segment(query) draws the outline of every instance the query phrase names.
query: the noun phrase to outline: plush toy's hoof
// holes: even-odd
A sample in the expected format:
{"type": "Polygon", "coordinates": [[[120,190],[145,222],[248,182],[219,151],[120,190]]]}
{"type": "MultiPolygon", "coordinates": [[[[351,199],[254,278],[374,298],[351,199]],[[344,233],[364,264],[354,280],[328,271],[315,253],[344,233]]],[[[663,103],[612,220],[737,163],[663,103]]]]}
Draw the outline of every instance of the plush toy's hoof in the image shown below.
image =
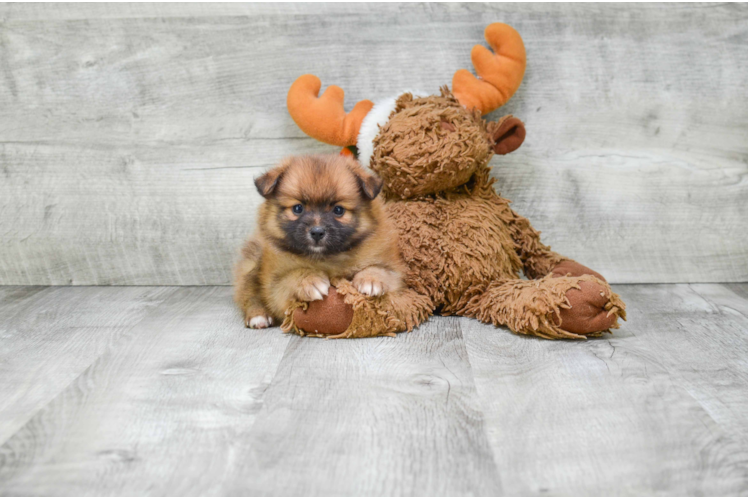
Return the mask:
{"type": "Polygon", "coordinates": [[[565,292],[571,306],[571,309],[561,309],[559,316],[561,321],[560,328],[573,333],[584,335],[604,331],[615,326],[618,316],[608,305],[612,294],[609,287],[594,281],[583,280],[579,282],[580,289],[573,288],[565,292]]]}
{"type": "Polygon", "coordinates": [[[577,277],[587,275],[595,276],[602,281],[607,281],[602,275],[595,271],[574,261],[566,260],[557,264],[552,271],[554,277],[560,277],[567,276],[577,277]]]}
{"type": "Polygon", "coordinates": [[[330,287],[327,295],[323,300],[313,301],[308,303],[308,307],[306,311],[301,308],[296,309],[293,314],[293,320],[296,326],[308,334],[335,335],[341,334],[347,330],[351,323],[353,318],[353,307],[345,303],[342,295],[337,293],[336,288],[330,287]]]}

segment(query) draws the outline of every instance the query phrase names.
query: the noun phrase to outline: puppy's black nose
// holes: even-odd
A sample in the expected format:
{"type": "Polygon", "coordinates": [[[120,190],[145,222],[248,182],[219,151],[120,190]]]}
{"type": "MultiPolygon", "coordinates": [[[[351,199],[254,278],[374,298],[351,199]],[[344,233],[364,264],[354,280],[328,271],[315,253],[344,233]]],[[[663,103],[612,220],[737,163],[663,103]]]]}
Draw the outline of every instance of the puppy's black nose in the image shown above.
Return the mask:
{"type": "Polygon", "coordinates": [[[317,243],[325,236],[326,232],[324,228],[319,226],[314,226],[316,227],[311,228],[309,233],[310,235],[314,240],[317,243]]]}

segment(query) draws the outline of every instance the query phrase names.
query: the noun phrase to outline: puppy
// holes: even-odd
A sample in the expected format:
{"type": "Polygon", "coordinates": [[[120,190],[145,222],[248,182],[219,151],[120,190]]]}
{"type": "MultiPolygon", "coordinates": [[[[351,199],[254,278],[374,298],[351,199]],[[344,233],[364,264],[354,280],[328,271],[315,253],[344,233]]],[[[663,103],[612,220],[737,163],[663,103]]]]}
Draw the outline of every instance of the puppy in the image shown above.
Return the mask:
{"type": "Polygon", "coordinates": [[[348,278],[362,294],[377,296],[400,289],[404,270],[397,243],[397,233],[387,217],[380,194],[383,181],[360,167],[355,160],[337,155],[319,155],[287,158],[276,167],[255,180],[256,188],[265,199],[259,210],[257,231],[242,249],[242,257],[235,270],[235,300],[243,312],[247,328],[264,328],[281,322],[288,306],[295,300],[306,302],[320,300],[327,295],[331,279],[348,278]]]}

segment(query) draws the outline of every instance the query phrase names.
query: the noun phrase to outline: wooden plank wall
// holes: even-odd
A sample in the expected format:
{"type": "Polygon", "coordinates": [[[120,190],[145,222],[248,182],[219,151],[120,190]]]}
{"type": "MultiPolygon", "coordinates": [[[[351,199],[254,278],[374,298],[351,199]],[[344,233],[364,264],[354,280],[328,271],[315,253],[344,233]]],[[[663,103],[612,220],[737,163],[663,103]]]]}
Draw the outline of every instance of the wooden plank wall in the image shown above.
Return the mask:
{"type": "Polygon", "coordinates": [[[3,4],[0,13],[0,284],[228,285],[236,249],[251,228],[259,200],[251,179],[286,154],[336,150],[305,137],[286,114],[285,98],[288,85],[301,73],[316,72],[324,83],[343,86],[349,107],[361,98],[377,99],[407,87],[436,92],[460,67],[469,67],[469,48],[482,41],[483,27],[496,20],[513,24],[525,38],[529,63],[524,83],[511,102],[491,117],[511,112],[526,122],[529,136],[520,151],[492,162],[498,190],[544,234],[544,241],[620,283],[748,281],[748,4],[693,4],[643,5],[479,4],[279,5],[257,4],[3,4]]]}

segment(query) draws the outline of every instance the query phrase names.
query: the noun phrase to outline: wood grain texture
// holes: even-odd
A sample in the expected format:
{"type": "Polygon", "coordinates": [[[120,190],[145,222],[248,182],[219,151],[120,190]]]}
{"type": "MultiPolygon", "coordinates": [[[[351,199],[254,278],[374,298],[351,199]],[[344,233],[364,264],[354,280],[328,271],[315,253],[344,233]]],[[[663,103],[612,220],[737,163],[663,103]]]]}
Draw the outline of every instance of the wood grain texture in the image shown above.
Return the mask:
{"type": "MultiPolygon", "coordinates": [[[[104,353],[0,447],[0,494],[66,495],[109,494],[153,495],[215,494],[226,476],[241,465],[236,454],[236,445],[252,425],[263,404],[263,397],[290,338],[272,330],[259,332],[247,330],[233,306],[228,288],[201,287],[173,289],[163,302],[158,314],[149,314],[128,332],[124,340],[104,353]]],[[[62,294],[81,295],[82,288],[64,288],[62,294]]],[[[93,321],[98,312],[78,311],[88,321],[93,321]]],[[[120,304],[110,304],[103,311],[116,315],[120,304]]],[[[34,356],[33,349],[26,349],[18,358],[34,356]]],[[[123,299],[133,292],[118,288],[123,299]]],[[[89,339],[92,348],[100,341],[89,339]]],[[[60,353],[68,358],[78,354],[60,353]]]]}
{"type": "MultiPolygon", "coordinates": [[[[320,3],[312,12],[305,4],[291,3],[282,6],[271,3],[242,3],[200,2],[175,4],[161,3],[99,3],[92,5],[81,3],[72,3],[64,7],[51,3],[40,2],[23,8],[10,2],[0,5],[0,20],[15,21],[103,19],[197,17],[248,16],[263,14],[307,15],[311,13],[318,15],[345,15],[360,14],[361,9],[352,3],[320,3]]],[[[389,7],[381,6],[378,11],[397,12],[399,7],[394,5],[389,7]]]]}
{"type": "Polygon", "coordinates": [[[177,288],[0,287],[0,330],[4,344],[0,401],[4,403],[0,420],[0,495],[479,495],[748,495],[748,303],[748,285],[616,285],[628,303],[631,320],[613,335],[582,342],[542,341],[466,319],[435,317],[412,333],[390,338],[330,341],[282,335],[278,329],[251,331],[244,329],[227,287],[177,288]]]}
{"type": "Polygon", "coordinates": [[[458,68],[469,67],[469,52],[489,22],[502,21],[515,25],[526,41],[529,62],[525,82],[511,102],[491,117],[511,112],[525,121],[529,138],[517,153],[492,160],[498,190],[544,234],[544,241],[617,282],[747,281],[748,275],[748,108],[743,95],[748,83],[748,6],[742,4],[558,5],[474,4],[396,5],[136,4],[68,5],[10,4],[0,6],[0,197],[0,284],[227,284],[237,247],[251,229],[259,199],[250,180],[286,154],[335,150],[305,137],[286,114],[284,97],[291,82],[304,71],[319,74],[324,85],[337,84],[345,88],[348,107],[361,98],[377,99],[409,87],[435,92],[458,68]]]}
{"type": "Polygon", "coordinates": [[[247,441],[242,470],[224,492],[229,495],[344,496],[499,495],[501,488],[485,432],[462,336],[456,319],[440,318],[411,333],[392,338],[378,338],[340,342],[306,338],[293,338],[276,375],[265,396],[265,405],[247,441]]]}
{"type": "Polygon", "coordinates": [[[748,428],[745,417],[748,407],[748,300],[720,284],[695,285],[622,285],[614,288],[626,298],[630,320],[613,335],[582,342],[551,342],[509,335],[500,330],[465,319],[461,320],[469,356],[504,492],[511,495],[739,495],[748,493],[748,428]]]}
{"type": "Polygon", "coordinates": [[[4,422],[0,429],[0,443],[4,442],[73,381],[100,356],[118,342],[173,290],[165,288],[132,288],[116,289],[97,287],[83,287],[72,290],[66,288],[18,287],[1,287],[0,292],[0,393],[0,421],[4,422]]]}

